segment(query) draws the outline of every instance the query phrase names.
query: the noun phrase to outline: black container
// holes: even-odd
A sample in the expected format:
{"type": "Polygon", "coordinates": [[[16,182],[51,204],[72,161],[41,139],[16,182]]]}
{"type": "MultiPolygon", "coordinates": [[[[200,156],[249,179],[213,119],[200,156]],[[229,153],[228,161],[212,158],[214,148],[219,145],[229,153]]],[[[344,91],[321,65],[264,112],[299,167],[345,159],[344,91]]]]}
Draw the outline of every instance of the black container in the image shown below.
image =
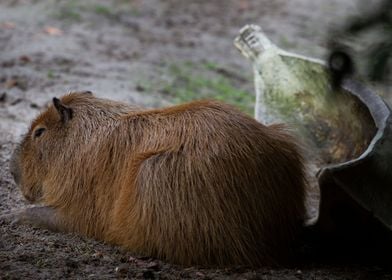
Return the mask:
{"type": "Polygon", "coordinates": [[[351,80],[345,80],[342,87],[367,108],[377,130],[366,150],[357,158],[341,163],[322,167],[317,175],[320,189],[320,200],[319,215],[316,226],[319,231],[330,236],[343,237],[353,240],[362,240],[379,237],[379,231],[392,231],[392,121],[390,108],[380,97],[358,82],[351,80]]]}

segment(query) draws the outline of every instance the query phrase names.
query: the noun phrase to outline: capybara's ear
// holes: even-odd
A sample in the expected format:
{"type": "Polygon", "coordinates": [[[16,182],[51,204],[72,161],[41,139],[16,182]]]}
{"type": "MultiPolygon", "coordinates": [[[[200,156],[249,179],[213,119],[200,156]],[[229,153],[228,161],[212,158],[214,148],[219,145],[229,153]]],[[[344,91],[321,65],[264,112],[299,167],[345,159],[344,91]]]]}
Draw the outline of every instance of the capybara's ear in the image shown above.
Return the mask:
{"type": "Polygon", "coordinates": [[[61,100],[55,97],[53,99],[53,103],[60,116],[61,121],[65,124],[66,123],[70,120],[72,119],[73,114],[73,110],[62,103],[61,100]]]}
{"type": "Polygon", "coordinates": [[[93,95],[93,93],[91,91],[87,90],[88,91],[83,91],[80,93],[84,94],[93,95]]]}

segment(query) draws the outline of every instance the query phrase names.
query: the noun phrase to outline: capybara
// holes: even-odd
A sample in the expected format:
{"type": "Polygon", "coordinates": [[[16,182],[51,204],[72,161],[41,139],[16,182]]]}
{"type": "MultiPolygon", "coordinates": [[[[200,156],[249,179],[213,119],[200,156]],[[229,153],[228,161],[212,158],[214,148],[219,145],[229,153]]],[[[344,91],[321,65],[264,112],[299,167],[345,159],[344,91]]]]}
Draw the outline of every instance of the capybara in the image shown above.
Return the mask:
{"type": "Polygon", "coordinates": [[[303,159],[296,141],[282,125],[265,126],[231,106],[217,101],[198,101],[161,109],[143,109],[122,103],[95,97],[89,92],[80,92],[67,94],[60,99],[54,98],[53,103],[33,121],[30,129],[15,152],[11,161],[11,170],[25,197],[29,202],[42,205],[19,211],[13,218],[22,223],[27,223],[59,231],[73,232],[124,247],[135,253],[159,258],[176,264],[214,266],[241,265],[257,266],[281,263],[291,255],[296,236],[302,227],[304,216],[304,196],[306,181],[303,159]]]}

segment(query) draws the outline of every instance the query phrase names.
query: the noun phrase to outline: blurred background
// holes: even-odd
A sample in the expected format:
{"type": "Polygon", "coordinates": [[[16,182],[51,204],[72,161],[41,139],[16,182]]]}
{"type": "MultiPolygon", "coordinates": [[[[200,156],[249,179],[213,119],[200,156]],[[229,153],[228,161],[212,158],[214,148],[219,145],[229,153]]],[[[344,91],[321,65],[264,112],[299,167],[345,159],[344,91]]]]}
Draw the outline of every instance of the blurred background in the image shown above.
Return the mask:
{"type": "Polygon", "coordinates": [[[254,98],[252,66],[233,46],[233,40],[242,26],[251,23],[259,24],[271,40],[283,49],[311,57],[324,58],[328,55],[327,47],[331,29],[340,27],[350,17],[372,10],[368,2],[357,0],[273,0],[218,0],[214,1],[146,0],[1,0],[0,5],[0,129],[12,141],[23,132],[29,122],[51,98],[76,90],[91,90],[97,95],[147,106],[154,107],[201,98],[217,98],[236,105],[249,114],[253,114],[254,98]]]}

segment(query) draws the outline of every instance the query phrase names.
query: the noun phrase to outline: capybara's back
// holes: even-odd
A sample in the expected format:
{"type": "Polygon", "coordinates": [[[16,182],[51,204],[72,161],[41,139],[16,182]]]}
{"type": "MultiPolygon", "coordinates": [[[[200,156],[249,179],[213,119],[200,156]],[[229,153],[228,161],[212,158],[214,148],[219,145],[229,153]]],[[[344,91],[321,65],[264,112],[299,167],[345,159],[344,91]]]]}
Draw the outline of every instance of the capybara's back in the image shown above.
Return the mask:
{"type": "MultiPolygon", "coordinates": [[[[136,109],[85,94],[72,94],[62,98],[61,104],[72,112],[66,119],[56,116],[56,108],[51,107],[34,122],[31,131],[43,123],[48,131],[53,130],[53,135],[47,135],[45,147],[51,150],[50,155],[42,157],[46,160],[47,172],[38,180],[43,181],[40,202],[57,210],[62,222],[60,229],[77,232],[123,246],[135,253],[158,257],[174,263],[189,265],[220,265],[241,264],[255,266],[280,262],[290,255],[294,240],[301,227],[304,214],[304,196],[305,180],[303,160],[295,141],[281,125],[265,126],[228,105],[213,101],[200,101],[163,109],[149,110],[136,109]]],[[[19,152],[22,175],[27,163],[23,159],[23,149],[28,150],[25,139],[19,152]]]]}

